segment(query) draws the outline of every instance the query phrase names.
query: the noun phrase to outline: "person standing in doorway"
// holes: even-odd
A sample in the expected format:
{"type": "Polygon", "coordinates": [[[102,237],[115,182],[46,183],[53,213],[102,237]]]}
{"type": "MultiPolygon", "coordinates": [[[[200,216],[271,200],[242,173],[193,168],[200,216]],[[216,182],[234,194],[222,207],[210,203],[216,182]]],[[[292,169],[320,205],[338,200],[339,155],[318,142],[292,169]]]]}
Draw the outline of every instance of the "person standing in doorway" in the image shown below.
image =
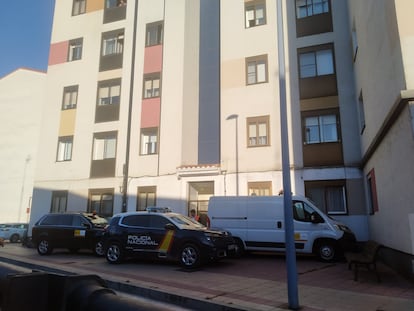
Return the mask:
{"type": "Polygon", "coordinates": [[[196,214],[196,210],[195,209],[191,209],[190,213],[190,217],[196,221],[199,221],[200,218],[198,214],[196,214]]]}

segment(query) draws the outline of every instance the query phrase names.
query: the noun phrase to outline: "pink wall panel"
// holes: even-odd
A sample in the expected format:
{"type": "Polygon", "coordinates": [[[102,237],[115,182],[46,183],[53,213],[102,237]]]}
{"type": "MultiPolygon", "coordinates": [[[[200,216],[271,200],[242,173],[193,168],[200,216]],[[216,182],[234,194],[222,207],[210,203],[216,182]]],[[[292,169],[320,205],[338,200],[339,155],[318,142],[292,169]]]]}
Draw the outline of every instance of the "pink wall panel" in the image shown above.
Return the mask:
{"type": "Polygon", "coordinates": [[[67,57],[68,47],[69,42],[67,41],[63,41],[65,42],[62,42],[51,44],[50,49],[48,65],[53,65],[57,64],[64,63],[67,61],[67,57]]]}
{"type": "Polygon", "coordinates": [[[160,98],[154,98],[150,99],[145,99],[142,101],[141,122],[141,128],[159,127],[160,121],[160,98]]]}
{"type": "Polygon", "coordinates": [[[161,72],[162,64],[162,45],[157,45],[145,48],[144,65],[144,74],[157,72],[161,72]]]}

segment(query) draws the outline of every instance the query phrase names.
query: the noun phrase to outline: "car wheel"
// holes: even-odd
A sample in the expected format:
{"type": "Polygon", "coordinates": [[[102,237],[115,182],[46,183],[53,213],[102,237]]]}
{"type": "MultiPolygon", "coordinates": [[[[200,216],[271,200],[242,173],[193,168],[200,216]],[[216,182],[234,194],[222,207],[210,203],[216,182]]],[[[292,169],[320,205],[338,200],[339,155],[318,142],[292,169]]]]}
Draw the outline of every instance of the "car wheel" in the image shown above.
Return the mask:
{"type": "Polygon", "coordinates": [[[16,243],[20,240],[20,236],[17,234],[13,234],[10,238],[10,242],[12,243],[16,243]]]}
{"type": "Polygon", "coordinates": [[[183,267],[188,268],[194,268],[199,266],[201,262],[200,254],[199,250],[195,245],[191,244],[185,244],[180,253],[180,262],[183,267]]]}
{"type": "Polygon", "coordinates": [[[123,260],[123,252],[121,247],[119,243],[115,242],[110,242],[112,243],[109,243],[107,248],[106,251],[106,258],[109,263],[113,264],[117,264],[122,262],[123,260]]]}
{"type": "Polygon", "coordinates": [[[330,241],[322,241],[318,243],[317,250],[317,254],[319,258],[323,261],[328,262],[332,261],[335,258],[336,254],[336,248],[334,243],[330,241]]]}
{"type": "Polygon", "coordinates": [[[48,239],[44,239],[46,238],[42,239],[38,242],[37,247],[38,254],[43,255],[48,255],[52,252],[52,248],[51,244],[48,239]]]}
{"type": "Polygon", "coordinates": [[[244,245],[241,239],[237,238],[235,238],[236,245],[237,249],[236,247],[236,252],[235,256],[237,257],[241,257],[245,254],[245,250],[244,245]]]}
{"type": "Polygon", "coordinates": [[[103,242],[101,241],[99,241],[95,243],[93,251],[96,256],[104,256],[105,253],[104,250],[103,242]]]}

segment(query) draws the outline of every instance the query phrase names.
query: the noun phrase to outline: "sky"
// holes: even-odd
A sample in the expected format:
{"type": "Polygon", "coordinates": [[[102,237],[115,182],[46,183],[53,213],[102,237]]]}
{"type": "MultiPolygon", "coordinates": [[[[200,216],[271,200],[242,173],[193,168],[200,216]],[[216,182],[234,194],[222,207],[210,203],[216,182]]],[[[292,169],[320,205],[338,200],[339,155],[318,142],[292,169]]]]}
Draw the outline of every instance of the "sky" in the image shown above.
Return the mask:
{"type": "Polygon", "coordinates": [[[46,71],[48,61],[53,14],[55,0],[10,0],[7,5],[3,5],[0,11],[0,38],[2,38],[0,45],[0,78],[22,67],[37,70],[46,71]]]}

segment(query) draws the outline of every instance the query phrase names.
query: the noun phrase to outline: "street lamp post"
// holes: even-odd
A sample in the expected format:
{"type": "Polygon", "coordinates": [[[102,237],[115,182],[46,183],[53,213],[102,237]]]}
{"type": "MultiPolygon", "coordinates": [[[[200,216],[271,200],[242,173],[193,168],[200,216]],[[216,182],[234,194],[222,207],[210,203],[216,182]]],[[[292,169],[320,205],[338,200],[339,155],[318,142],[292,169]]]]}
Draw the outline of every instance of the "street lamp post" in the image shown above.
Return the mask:
{"type": "Polygon", "coordinates": [[[238,115],[236,114],[231,114],[225,119],[228,120],[235,120],[235,153],[236,159],[235,157],[236,165],[236,194],[238,197],[239,193],[239,172],[238,145],[238,115]]]}
{"type": "Polygon", "coordinates": [[[278,46],[279,80],[280,109],[281,131],[282,163],[283,179],[284,201],[285,238],[286,248],[286,255],[288,283],[288,300],[289,308],[295,310],[299,310],[296,258],[296,254],[294,236],[294,231],[292,203],[289,157],[289,149],[286,100],[286,88],[285,65],[284,42],[283,20],[282,9],[282,0],[277,0],[277,32],[278,46]]]}

